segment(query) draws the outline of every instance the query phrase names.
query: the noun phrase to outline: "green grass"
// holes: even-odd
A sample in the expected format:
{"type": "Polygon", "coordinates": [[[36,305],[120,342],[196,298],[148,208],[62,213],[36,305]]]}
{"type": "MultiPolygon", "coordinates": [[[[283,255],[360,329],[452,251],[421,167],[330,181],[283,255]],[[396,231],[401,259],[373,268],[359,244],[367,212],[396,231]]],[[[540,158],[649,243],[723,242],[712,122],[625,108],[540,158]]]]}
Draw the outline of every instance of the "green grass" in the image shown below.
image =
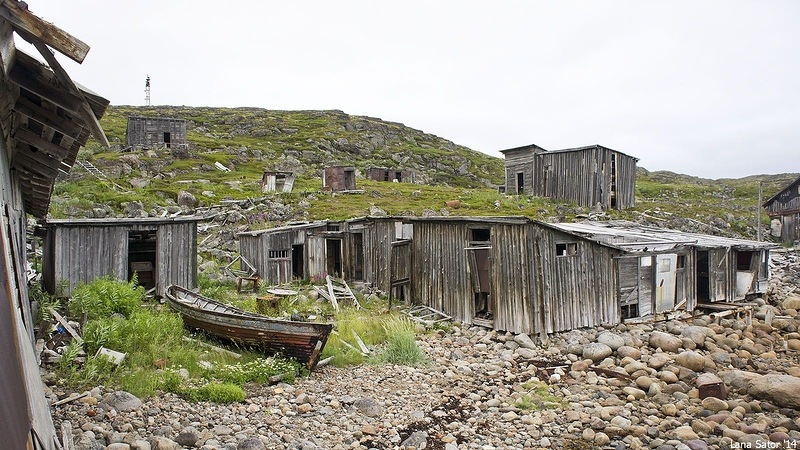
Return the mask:
{"type": "Polygon", "coordinates": [[[547,384],[539,381],[529,381],[522,384],[522,388],[527,391],[514,403],[516,407],[522,410],[532,410],[536,411],[546,409],[559,409],[564,408],[568,403],[561,398],[556,396],[551,393],[547,384]]]}

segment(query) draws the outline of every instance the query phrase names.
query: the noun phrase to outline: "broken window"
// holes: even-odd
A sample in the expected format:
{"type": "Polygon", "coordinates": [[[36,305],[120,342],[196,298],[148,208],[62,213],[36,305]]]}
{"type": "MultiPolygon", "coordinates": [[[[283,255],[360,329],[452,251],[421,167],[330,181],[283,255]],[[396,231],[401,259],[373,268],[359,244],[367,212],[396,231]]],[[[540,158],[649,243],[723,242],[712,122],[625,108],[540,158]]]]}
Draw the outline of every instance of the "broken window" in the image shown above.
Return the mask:
{"type": "Polygon", "coordinates": [[[638,302],[637,303],[633,303],[626,305],[621,305],[621,317],[623,320],[628,319],[639,317],[638,302]]]}
{"type": "Polygon", "coordinates": [[[269,250],[268,253],[268,258],[271,259],[277,259],[288,258],[289,254],[289,250],[269,250]]]}
{"type": "Polygon", "coordinates": [[[556,255],[560,257],[565,256],[571,256],[577,254],[577,242],[566,242],[562,243],[556,243],[556,255]]]}
{"type": "Polygon", "coordinates": [[[737,254],[737,271],[750,271],[753,255],[753,251],[738,251],[737,254]]]}
{"type": "Polygon", "coordinates": [[[491,230],[488,228],[471,228],[470,231],[470,242],[489,242],[491,237],[491,230]]]}

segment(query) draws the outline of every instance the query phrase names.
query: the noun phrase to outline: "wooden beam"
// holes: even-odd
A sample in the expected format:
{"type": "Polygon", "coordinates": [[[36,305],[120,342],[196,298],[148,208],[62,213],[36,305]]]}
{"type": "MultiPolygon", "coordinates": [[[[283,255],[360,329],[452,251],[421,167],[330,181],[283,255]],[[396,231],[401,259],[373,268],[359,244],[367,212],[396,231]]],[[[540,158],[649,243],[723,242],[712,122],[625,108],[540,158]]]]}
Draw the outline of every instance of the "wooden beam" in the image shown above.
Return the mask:
{"type": "Polygon", "coordinates": [[[23,95],[20,95],[13,109],[19,113],[46,126],[54,129],[64,135],[76,140],[84,129],[69,119],[60,116],[53,111],[37,105],[23,95]]]}
{"type": "Polygon", "coordinates": [[[17,146],[14,150],[12,157],[12,165],[22,167],[33,173],[39,174],[48,179],[55,179],[59,172],[59,167],[52,162],[48,161],[49,157],[41,152],[41,156],[36,154],[40,152],[32,153],[30,151],[17,146]]]}
{"type": "Polygon", "coordinates": [[[14,135],[19,141],[30,145],[58,159],[59,161],[65,159],[69,154],[69,150],[48,141],[34,133],[26,127],[19,127],[15,130],[14,135]]]}
{"type": "Polygon", "coordinates": [[[2,70],[3,77],[0,77],[0,79],[6,78],[9,74],[12,66],[14,65],[16,48],[15,49],[11,24],[7,22],[5,23],[0,23],[0,66],[2,70]]]}
{"type": "Polygon", "coordinates": [[[87,44],[52,24],[36,16],[27,10],[27,4],[13,0],[7,0],[0,2],[0,15],[13,24],[15,31],[31,35],[41,42],[45,43],[76,62],[82,63],[90,48],[87,44]]]}
{"type": "Polygon", "coordinates": [[[33,58],[20,51],[16,51],[17,61],[12,68],[8,79],[15,84],[52,103],[75,115],[82,109],[82,99],[62,88],[57,87],[51,81],[53,73],[48,70],[40,63],[33,58]]]}
{"type": "Polygon", "coordinates": [[[50,66],[60,83],[72,94],[78,97],[81,102],[81,108],[79,112],[97,140],[107,148],[111,146],[110,145],[95,114],[86,98],[57,60],[54,55],[47,46],[40,42],[34,40],[32,43],[50,66]]]}

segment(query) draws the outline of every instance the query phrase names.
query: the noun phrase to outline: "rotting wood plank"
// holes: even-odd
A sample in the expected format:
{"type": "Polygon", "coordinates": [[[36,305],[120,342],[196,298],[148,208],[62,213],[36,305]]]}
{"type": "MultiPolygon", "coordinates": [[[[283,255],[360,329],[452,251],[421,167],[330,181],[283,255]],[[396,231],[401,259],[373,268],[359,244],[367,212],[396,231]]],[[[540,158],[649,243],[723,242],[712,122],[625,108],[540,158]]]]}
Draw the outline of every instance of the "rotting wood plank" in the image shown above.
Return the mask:
{"type": "Polygon", "coordinates": [[[75,340],[79,345],[83,344],[83,340],[72,327],[58,312],[51,308],[51,312],[54,317],[65,329],[75,340]]]}
{"type": "Polygon", "coordinates": [[[27,9],[27,4],[23,2],[9,1],[2,1],[0,5],[0,15],[10,22],[18,33],[22,32],[30,35],[40,42],[45,43],[76,62],[82,63],[90,48],[87,44],[51,23],[36,16],[27,9]]]}

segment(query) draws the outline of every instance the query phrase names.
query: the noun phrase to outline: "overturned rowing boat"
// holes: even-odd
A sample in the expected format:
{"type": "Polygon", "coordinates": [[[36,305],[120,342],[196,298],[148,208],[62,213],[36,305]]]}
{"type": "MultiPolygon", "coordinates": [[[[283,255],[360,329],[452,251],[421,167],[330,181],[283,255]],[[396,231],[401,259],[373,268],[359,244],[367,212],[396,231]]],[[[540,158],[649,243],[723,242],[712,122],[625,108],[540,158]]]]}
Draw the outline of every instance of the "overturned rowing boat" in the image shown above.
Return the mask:
{"type": "Polygon", "coordinates": [[[332,328],[332,324],[294,321],[271,318],[218,302],[179,286],[173,285],[167,289],[166,295],[167,303],[182,315],[186,326],[199,329],[216,336],[242,345],[256,347],[269,354],[279,354],[288,358],[293,358],[302,363],[310,370],[315,369],[332,328]]]}

